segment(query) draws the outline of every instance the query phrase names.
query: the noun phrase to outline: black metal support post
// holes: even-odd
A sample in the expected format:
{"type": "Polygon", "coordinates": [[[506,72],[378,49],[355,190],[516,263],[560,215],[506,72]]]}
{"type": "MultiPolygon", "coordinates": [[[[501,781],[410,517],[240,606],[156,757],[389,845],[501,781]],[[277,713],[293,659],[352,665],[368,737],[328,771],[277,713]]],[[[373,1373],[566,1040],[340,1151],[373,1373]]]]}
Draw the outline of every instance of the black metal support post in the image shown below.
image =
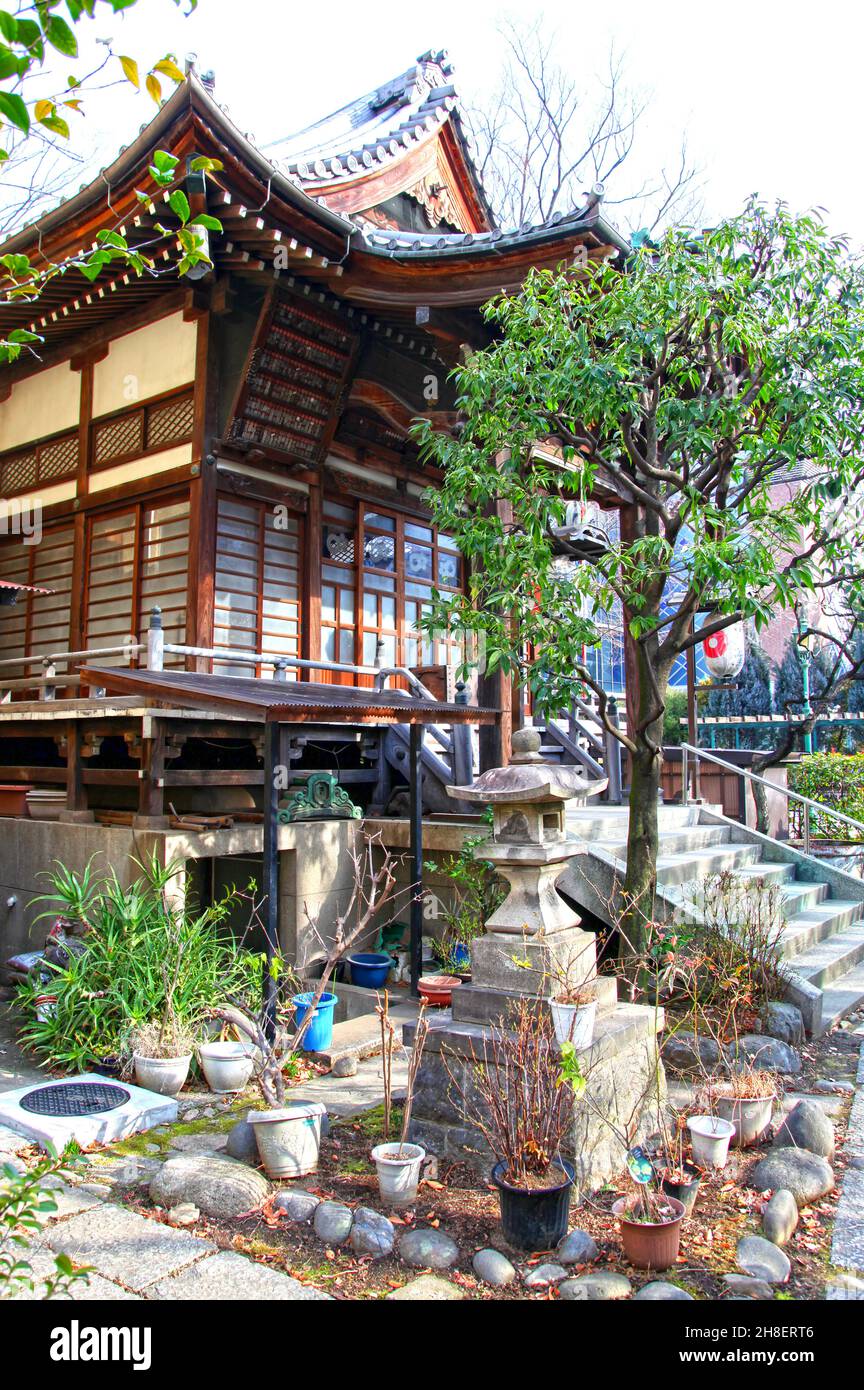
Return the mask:
{"type": "Polygon", "coordinates": [[[276,768],[279,761],[280,725],[275,722],[266,722],[264,728],[264,802],[262,890],[265,895],[263,920],[266,940],[265,947],[265,976],[262,1002],[265,1014],[265,1032],[271,1040],[275,1035],[278,983],[272,966],[278,951],[279,871],[278,840],[278,810],[279,794],[276,782],[276,768]]]}
{"type": "Polygon", "coordinates": [[[418,997],[418,983],[421,971],[423,910],[422,891],[422,767],[421,753],[423,730],[421,724],[411,724],[409,742],[410,849],[411,896],[410,909],[410,943],[411,991],[413,996],[418,997]]]}

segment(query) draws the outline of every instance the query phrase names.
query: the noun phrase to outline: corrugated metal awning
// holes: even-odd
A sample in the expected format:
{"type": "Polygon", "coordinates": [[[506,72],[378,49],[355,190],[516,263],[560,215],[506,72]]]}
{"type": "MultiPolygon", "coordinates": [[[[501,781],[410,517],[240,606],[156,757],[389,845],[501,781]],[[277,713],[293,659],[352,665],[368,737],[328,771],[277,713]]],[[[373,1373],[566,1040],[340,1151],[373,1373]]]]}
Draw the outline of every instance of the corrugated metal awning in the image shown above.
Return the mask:
{"type": "Polygon", "coordinates": [[[305,722],[386,725],[395,723],[414,724],[496,723],[501,714],[494,709],[417,698],[396,690],[378,691],[347,686],[237,677],[177,671],[157,671],[85,666],[80,671],[81,681],[105,688],[113,693],[132,694],[148,701],[223,710],[268,722],[284,723],[305,722]]]}

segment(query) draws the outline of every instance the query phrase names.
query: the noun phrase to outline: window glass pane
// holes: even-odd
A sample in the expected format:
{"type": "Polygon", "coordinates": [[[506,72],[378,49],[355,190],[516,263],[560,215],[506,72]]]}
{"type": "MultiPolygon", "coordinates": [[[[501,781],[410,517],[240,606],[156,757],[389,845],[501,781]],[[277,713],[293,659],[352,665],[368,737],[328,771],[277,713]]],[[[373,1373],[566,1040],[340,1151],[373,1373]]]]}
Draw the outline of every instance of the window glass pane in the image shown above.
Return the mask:
{"type": "Polygon", "coordinates": [[[364,585],[367,590],[377,590],[391,593],[395,593],[395,580],[382,575],[377,575],[370,573],[364,576],[364,585]]]}
{"type": "Polygon", "coordinates": [[[374,568],[392,571],[395,569],[395,542],[391,537],[383,536],[366,536],[364,543],[364,564],[374,568]]]}
{"type": "Polygon", "coordinates": [[[364,523],[366,527],[373,527],[380,530],[395,531],[395,522],[392,518],[372,512],[365,514],[364,523]]]}
{"type": "Polygon", "coordinates": [[[340,597],[340,619],[343,624],[352,624],[354,619],[354,594],[352,590],[346,588],[342,590],[340,597]]]}
{"type": "Polygon", "coordinates": [[[325,585],[322,588],[322,619],[326,621],[333,622],[336,618],[336,591],[334,587],[325,585]]]}
{"type": "Polygon", "coordinates": [[[363,617],[365,626],[377,626],[378,616],[378,599],[376,594],[368,593],[364,593],[363,598],[363,617]]]}
{"type": "Polygon", "coordinates": [[[432,532],[431,528],[426,527],[406,522],[404,529],[405,535],[412,538],[432,542],[432,532]]]}
{"type": "Polygon", "coordinates": [[[322,565],[322,579],[338,584],[343,585],[349,577],[344,569],[340,569],[332,565],[322,565]]]}
{"type": "Polygon", "coordinates": [[[337,527],[324,526],[323,531],[323,553],[325,558],[341,564],[353,564],[355,559],[355,541],[353,532],[337,527]]]}
{"type": "Polygon", "coordinates": [[[394,635],[388,635],[384,634],[381,639],[382,643],[380,660],[382,665],[394,666],[396,663],[396,639],[394,635]]]}
{"type": "Polygon", "coordinates": [[[354,633],[347,631],[340,632],[339,647],[340,653],[339,660],[342,662],[352,664],[354,663],[354,633]]]}
{"type": "Polygon", "coordinates": [[[395,628],[396,616],[395,599],[388,597],[382,597],[381,604],[381,618],[382,626],[395,628]]]}
{"type": "Polygon", "coordinates": [[[355,513],[353,508],[343,506],[331,501],[325,499],[323,506],[323,514],[329,518],[334,518],[353,525],[355,518],[355,513]]]}
{"type": "Polygon", "coordinates": [[[408,637],[405,642],[406,664],[410,667],[415,666],[419,664],[418,657],[417,643],[416,639],[408,637]]]}
{"type": "Polygon", "coordinates": [[[375,663],[377,643],[377,634],[368,632],[363,634],[362,659],[362,664],[371,666],[375,663]]]}
{"type": "Polygon", "coordinates": [[[453,538],[449,536],[439,532],[438,537],[438,544],[443,547],[447,547],[455,550],[458,549],[457,544],[453,538]]]}
{"type": "Polygon", "coordinates": [[[322,629],[322,659],[329,661],[335,660],[335,644],[336,634],[334,629],[322,629]]]}
{"type": "Polygon", "coordinates": [[[446,552],[440,552],[438,558],[438,579],[440,583],[453,587],[458,586],[460,581],[460,556],[446,552]]]}
{"type": "Polygon", "coordinates": [[[430,597],[430,586],[428,585],[411,582],[406,582],[405,587],[405,594],[416,598],[427,599],[430,597]]]}
{"type": "Polygon", "coordinates": [[[406,542],[405,547],[405,574],[415,579],[433,579],[433,551],[429,548],[406,542]]]}

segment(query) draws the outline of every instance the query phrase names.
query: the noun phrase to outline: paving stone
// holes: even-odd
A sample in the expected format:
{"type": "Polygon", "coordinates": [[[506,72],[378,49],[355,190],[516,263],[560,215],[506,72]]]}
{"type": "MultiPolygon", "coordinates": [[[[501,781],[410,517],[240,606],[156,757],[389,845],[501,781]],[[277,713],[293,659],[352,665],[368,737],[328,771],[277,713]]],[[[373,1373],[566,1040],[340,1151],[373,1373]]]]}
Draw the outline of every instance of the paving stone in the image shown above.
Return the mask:
{"type": "Polygon", "coordinates": [[[388,1255],[392,1252],[395,1240],[395,1228],[388,1218],[371,1209],[362,1207],[355,1210],[349,1240],[352,1249],[359,1255],[370,1255],[376,1258],[388,1255]]]}
{"type": "Polygon", "coordinates": [[[477,1252],[473,1257],[472,1266],[475,1274],[478,1279],[487,1284],[500,1287],[508,1285],[516,1279],[517,1273],[516,1269],[509,1259],[501,1252],[492,1248],[487,1248],[477,1252]]]}
{"type": "Polygon", "coordinates": [[[170,1208],[184,1202],[192,1202],[206,1215],[218,1218],[236,1218],[260,1206],[269,1195],[270,1185],[264,1176],[248,1166],[228,1157],[190,1154],[168,1160],[153,1177],[149,1189],[151,1200],[158,1205],[170,1208]]]}
{"type": "Polygon", "coordinates": [[[793,1194],[787,1189],[777,1189],[763,1210],[762,1221],[765,1237],[777,1246],[785,1246],[797,1227],[798,1221],[798,1208],[793,1194]]]}
{"type": "Polygon", "coordinates": [[[633,1297],[635,1301],[695,1301],[690,1293],[675,1285],[665,1281],[654,1281],[640,1288],[633,1297]]]}
{"type": "Polygon", "coordinates": [[[840,1198],[836,1209],[832,1240],[831,1257],[832,1263],[842,1269],[864,1272],[864,1173],[860,1170],[852,1169],[845,1172],[840,1198]]]}
{"type": "MultiPolygon", "coordinates": [[[[76,1280],[69,1288],[69,1294],[59,1293],[51,1296],[47,1301],[140,1301],[139,1295],[122,1287],[118,1284],[92,1272],[83,1280],[76,1280]]],[[[45,1280],[58,1276],[53,1254],[45,1250],[31,1251],[26,1255],[36,1287],[32,1290],[20,1289],[17,1293],[4,1295],[11,1301],[41,1301],[45,1297],[45,1280]]]]}
{"type": "Polygon", "coordinates": [[[523,1282],[528,1289],[538,1289],[547,1288],[553,1285],[557,1285],[568,1277],[568,1271],[561,1265],[553,1263],[544,1263],[526,1271],[523,1277],[523,1282]]]}
{"type": "Polygon", "coordinates": [[[259,1156],[254,1127],[244,1118],[234,1125],[227,1135],[225,1150],[227,1155],[239,1161],[257,1166],[259,1162],[259,1156]]]}
{"type": "Polygon", "coordinates": [[[575,1229],[565,1236],[558,1246],[556,1252],[557,1260],[562,1264],[587,1264],[596,1259],[598,1254],[598,1248],[592,1237],[587,1233],[579,1229],[575,1229]]]}
{"type": "Polygon", "coordinates": [[[558,1287],[561,1298],[573,1301],[604,1301],[628,1298],[633,1290],[630,1282],[625,1276],[609,1271],[593,1271],[562,1282],[558,1287]]]}
{"type": "Polygon", "coordinates": [[[829,1094],[840,1092],[844,1094],[850,1094],[854,1093],[855,1088],[852,1082],[842,1080],[820,1079],[813,1083],[813,1090],[820,1093],[829,1094]]]}
{"type": "Polygon", "coordinates": [[[313,1222],[316,1235],[328,1245],[332,1246],[345,1243],[349,1237],[353,1221],[353,1214],[348,1206],[332,1201],[321,1201],[315,1210],[313,1222]]]}
{"type": "Polygon", "coordinates": [[[766,1281],[746,1275],[731,1273],[723,1276],[725,1284],[733,1296],[749,1299],[764,1300],[774,1300],[775,1291],[772,1285],[766,1281]]]}
{"type": "Polygon", "coordinates": [[[424,1275],[410,1281],[387,1295],[385,1301],[456,1301],[465,1299],[464,1291],[449,1281],[438,1276],[424,1275]]]}
{"type": "Polygon", "coordinates": [[[271,1301],[333,1301],[331,1295],[305,1285],[294,1278],[249,1259],[238,1253],[225,1251],[205,1258],[148,1290],[148,1296],[162,1300],[258,1300],[265,1303],[271,1301]]]}
{"type": "Polygon", "coordinates": [[[852,1275],[841,1275],[826,1285],[825,1300],[838,1301],[864,1300],[864,1280],[852,1275]]]}
{"type": "Polygon", "coordinates": [[[454,1264],[459,1256],[459,1248],[451,1238],[442,1231],[429,1228],[412,1230],[403,1235],[399,1243],[399,1253],[404,1260],[418,1267],[440,1269],[448,1268],[454,1264]]]}
{"type": "Polygon", "coordinates": [[[91,1209],[99,1205],[103,1198],[87,1191],[84,1187],[75,1187],[64,1184],[56,1187],[45,1185],[49,1190],[45,1193],[56,1205],[55,1211],[35,1213],[36,1220],[43,1226],[91,1209]]]}
{"type": "Polygon", "coordinates": [[[226,1137],[224,1133],[203,1131],[199,1133],[175,1136],[172,1140],[172,1151],[180,1154],[205,1155],[226,1150],[226,1137]]]}
{"type": "Polygon", "coordinates": [[[739,1269],[749,1276],[774,1284],[780,1284],[788,1281],[791,1271],[790,1261],[783,1251],[775,1244],[758,1235],[747,1235],[739,1241],[735,1252],[739,1269]]]}
{"type": "Polygon", "coordinates": [[[113,1204],[102,1204],[96,1208],[71,1218],[48,1230],[45,1243],[56,1253],[66,1253],[76,1264],[92,1266],[96,1273],[138,1292],[216,1249],[213,1243],[113,1204]]]}
{"type": "Polygon", "coordinates": [[[784,1188],[789,1190],[794,1197],[799,1209],[819,1199],[834,1188],[834,1171],[826,1160],[805,1150],[783,1147],[774,1149],[754,1166],[749,1179],[750,1185],[761,1191],[784,1188]]]}
{"type": "Polygon", "coordinates": [[[288,1220],[299,1223],[311,1221],[317,1208],[323,1199],[302,1189],[285,1189],[277,1193],[274,1202],[274,1207],[282,1213],[288,1220]]]}
{"type": "Polygon", "coordinates": [[[817,1154],[830,1162],[834,1155],[835,1142],[834,1127],[817,1102],[804,1099],[798,1102],[785,1118],[774,1139],[774,1144],[779,1147],[796,1147],[817,1154]]]}

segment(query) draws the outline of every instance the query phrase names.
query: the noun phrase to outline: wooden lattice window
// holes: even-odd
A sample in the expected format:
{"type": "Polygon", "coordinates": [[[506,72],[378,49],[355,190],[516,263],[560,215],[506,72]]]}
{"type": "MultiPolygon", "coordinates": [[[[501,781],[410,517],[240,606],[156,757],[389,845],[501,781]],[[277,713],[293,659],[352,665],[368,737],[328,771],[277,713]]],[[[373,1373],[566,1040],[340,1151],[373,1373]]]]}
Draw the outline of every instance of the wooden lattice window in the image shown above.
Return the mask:
{"type": "MultiPolygon", "coordinates": [[[[188,494],[151,503],[139,503],[91,517],[88,524],[85,644],[88,648],[121,646],[131,639],[145,640],[152,607],[161,607],[166,642],[178,644],[185,642],[189,537],[189,505],[188,494]]],[[[103,664],[128,665],[128,657],[121,653],[104,658],[103,664]]],[[[165,665],[183,665],[183,658],[166,654],[165,665]]]]}
{"type": "Polygon", "coordinates": [[[128,461],[191,441],[194,421],[194,396],[192,390],[187,390],[141,404],[132,409],[95,421],[92,427],[92,464],[94,468],[101,468],[128,461]]]}
{"type": "MultiPolygon", "coordinates": [[[[277,655],[300,656],[302,546],[302,516],[257,500],[220,496],[218,500],[216,550],[216,589],[213,645],[218,648],[277,655]]],[[[242,667],[214,662],[214,670],[226,674],[270,674],[273,668],[242,667]]]]}
{"type": "Polygon", "coordinates": [[[9,497],[31,491],[42,484],[53,483],[68,477],[75,477],[78,468],[79,448],[77,431],[72,431],[29,444],[21,448],[8,451],[0,456],[0,496],[9,497]]]}

